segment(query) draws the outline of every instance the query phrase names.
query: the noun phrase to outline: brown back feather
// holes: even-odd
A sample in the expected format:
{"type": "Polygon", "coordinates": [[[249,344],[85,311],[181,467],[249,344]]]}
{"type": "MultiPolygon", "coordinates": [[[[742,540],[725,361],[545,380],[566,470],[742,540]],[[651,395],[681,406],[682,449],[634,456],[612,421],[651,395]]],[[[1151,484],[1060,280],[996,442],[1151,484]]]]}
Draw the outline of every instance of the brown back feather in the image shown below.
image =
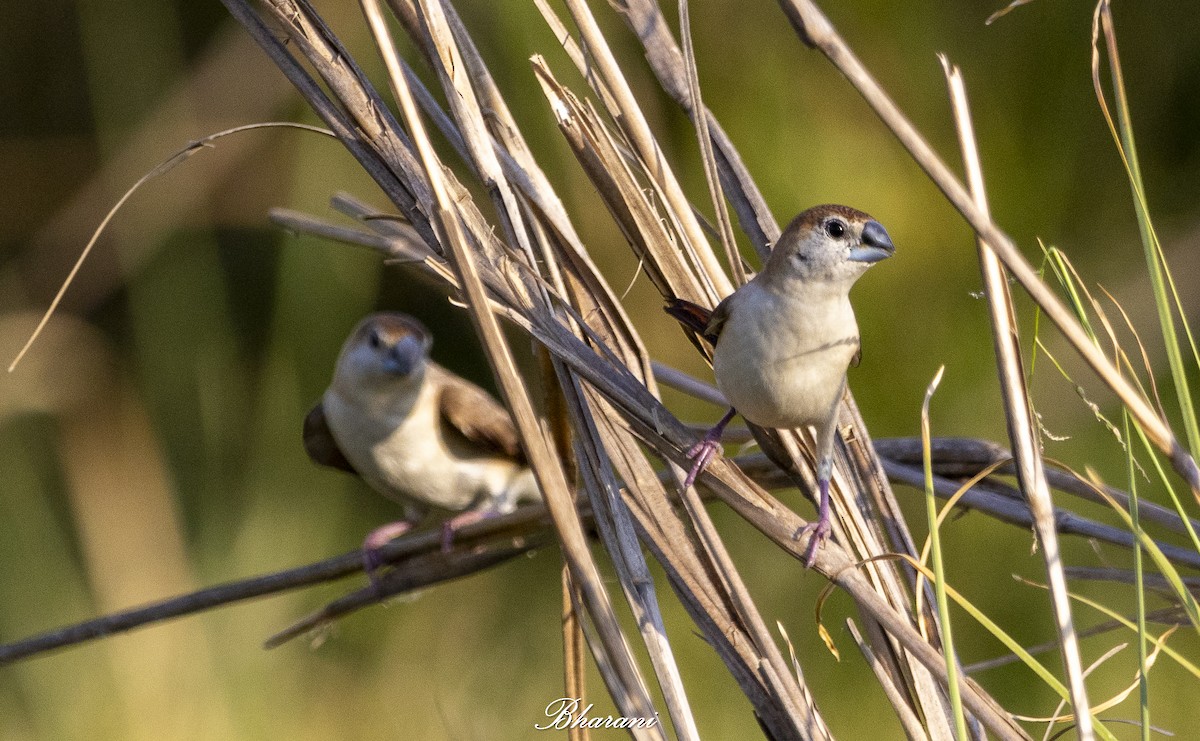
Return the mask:
{"type": "Polygon", "coordinates": [[[526,463],[526,458],[520,444],[516,428],[507,410],[483,389],[431,362],[429,371],[438,370],[445,376],[439,401],[439,408],[442,419],[455,431],[471,442],[498,456],[510,458],[521,464],[526,463]]]}

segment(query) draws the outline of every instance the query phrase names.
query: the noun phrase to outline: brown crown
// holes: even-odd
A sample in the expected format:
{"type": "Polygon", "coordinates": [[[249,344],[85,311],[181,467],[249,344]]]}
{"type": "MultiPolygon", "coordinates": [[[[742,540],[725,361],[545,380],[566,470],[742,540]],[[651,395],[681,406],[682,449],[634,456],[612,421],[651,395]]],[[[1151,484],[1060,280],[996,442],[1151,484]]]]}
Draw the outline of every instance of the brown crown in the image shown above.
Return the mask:
{"type": "Polygon", "coordinates": [[[409,315],[395,312],[370,314],[359,325],[355,331],[354,336],[356,340],[363,340],[373,331],[378,333],[381,338],[390,344],[394,344],[406,336],[415,336],[424,340],[429,337],[429,332],[422,323],[409,315]]]}
{"type": "Polygon", "coordinates": [[[801,213],[792,220],[784,231],[784,234],[818,227],[825,219],[831,216],[839,216],[850,222],[864,223],[873,219],[869,214],[847,206],[835,204],[825,204],[812,207],[801,213]]]}

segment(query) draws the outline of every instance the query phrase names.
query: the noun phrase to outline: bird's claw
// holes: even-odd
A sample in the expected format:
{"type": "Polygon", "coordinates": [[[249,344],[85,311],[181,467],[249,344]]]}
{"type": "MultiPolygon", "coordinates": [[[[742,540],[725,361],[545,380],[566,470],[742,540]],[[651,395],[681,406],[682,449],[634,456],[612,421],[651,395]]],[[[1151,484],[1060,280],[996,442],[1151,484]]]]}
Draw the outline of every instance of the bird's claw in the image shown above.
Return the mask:
{"type": "Polygon", "coordinates": [[[365,538],[361,549],[361,553],[364,570],[372,587],[377,593],[381,592],[381,585],[377,573],[383,562],[379,553],[379,549],[392,540],[408,532],[412,526],[411,522],[399,521],[386,524],[370,532],[365,538]]]}
{"type": "Polygon", "coordinates": [[[820,518],[817,520],[809,523],[797,531],[795,539],[799,540],[805,535],[811,533],[811,537],[805,551],[805,567],[810,569],[814,565],[817,551],[829,538],[831,531],[831,524],[828,518],[820,518]]]}
{"type": "Polygon", "coordinates": [[[831,532],[831,514],[828,473],[822,470],[822,475],[818,479],[818,518],[797,531],[795,538],[798,539],[811,532],[810,540],[805,552],[805,567],[810,569],[814,565],[817,551],[829,537],[831,532]]]}
{"type": "Polygon", "coordinates": [[[736,413],[732,407],[702,438],[686,452],[686,458],[694,462],[686,477],[683,486],[685,490],[691,487],[698,476],[718,453],[722,451],[720,440],[725,428],[736,413]]]}
{"type": "Polygon", "coordinates": [[[441,554],[449,554],[452,550],[454,537],[457,531],[471,524],[499,516],[504,512],[489,509],[463,512],[443,522],[441,528],[441,554]]]}
{"type": "Polygon", "coordinates": [[[717,439],[710,439],[711,431],[703,439],[687,451],[686,456],[693,464],[686,477],[683,485],[685,489],[691,487],[700,473],[704,470],[714,457],[723,450],[717,439]]]}

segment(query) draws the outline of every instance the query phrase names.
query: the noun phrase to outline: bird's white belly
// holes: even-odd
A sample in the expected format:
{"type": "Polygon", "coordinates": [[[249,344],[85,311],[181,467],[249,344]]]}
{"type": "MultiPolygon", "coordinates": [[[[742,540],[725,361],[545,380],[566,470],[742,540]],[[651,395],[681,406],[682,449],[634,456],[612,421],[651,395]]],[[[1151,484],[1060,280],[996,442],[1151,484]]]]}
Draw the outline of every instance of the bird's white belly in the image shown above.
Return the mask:
{"type": "Polygon", "coordinates": [[[417,431],[412,429],[411,419],[375,444],[373,456],[383,485],[404,497],[445,510],[462,511],[487,499],[505,488],[510,471],[489,459],[461,459],[450,454],[445,445],[432,434],[428,425],[417,431]]]}
{"type": "Polygon", "coordinates": [[[423,415],[425,408],[436,414],[434,405],[417,404],[410,414],[398,421],[394,418],[369,416],[342,401],[334,394],[326,394],[325,407],[331,430],[350,463],[368,484],[379,492],[405,503],[459,513],[476,505],[488,506],[493,498],[506,490],[517,467],[513,463],[494,458],[462,458],[451,452],[437,431],[440,420],[423,415]]]}
{"type": "Polygon", "coordinates": [[[732,312],[722,331],[714,352],[713,365],[717,384],[732,406],[747,420],[761,426],[787,428],[823,424],[837,399],[850,361],[857,349],[857,328],[848,302],[832,306],[825,317],[799,312],[790,315],[800,317],[790,326],[777,325],[777,317],[785,314],[775,311],[732,312]]]}
{"type": "Polygon", "coordinates": [[[774,363],[752,366],[748,363],[736,374],[717,375],[719,387],[731,404],[744,418],[760,426],[783,428],[802,427],[823,422],[828,414],[843,381],[845,364],[840,372],[798,361],[780,360],[774,363]]]}

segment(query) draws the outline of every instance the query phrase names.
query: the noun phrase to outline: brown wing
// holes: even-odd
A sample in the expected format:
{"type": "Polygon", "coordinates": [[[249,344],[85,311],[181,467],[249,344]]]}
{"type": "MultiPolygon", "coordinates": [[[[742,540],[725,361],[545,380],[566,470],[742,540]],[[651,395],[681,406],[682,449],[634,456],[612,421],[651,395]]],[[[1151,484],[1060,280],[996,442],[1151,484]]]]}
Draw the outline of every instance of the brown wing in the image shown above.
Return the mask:
{"type": "Polygon", "coordinates": [[[327,423],[322,403],[318,402],[306,416],[303,425],[303,444],[308,455],[316,463],[358,475],[355,470],[346,458],[337,443],[327,423]]]}
{"type": "MultiPolygon", "coordinates": [[[[488,392],[439,366],[435,368],[443,375],[442,389],[439,399],[439,408],[442,420],[468,440],[497,455],[511,458],[520,463],[526,463],[515,426],[508,412],[488,392]]],[[[429,370],[434,372],[435,366],[431,362],[429,370]]]]}

